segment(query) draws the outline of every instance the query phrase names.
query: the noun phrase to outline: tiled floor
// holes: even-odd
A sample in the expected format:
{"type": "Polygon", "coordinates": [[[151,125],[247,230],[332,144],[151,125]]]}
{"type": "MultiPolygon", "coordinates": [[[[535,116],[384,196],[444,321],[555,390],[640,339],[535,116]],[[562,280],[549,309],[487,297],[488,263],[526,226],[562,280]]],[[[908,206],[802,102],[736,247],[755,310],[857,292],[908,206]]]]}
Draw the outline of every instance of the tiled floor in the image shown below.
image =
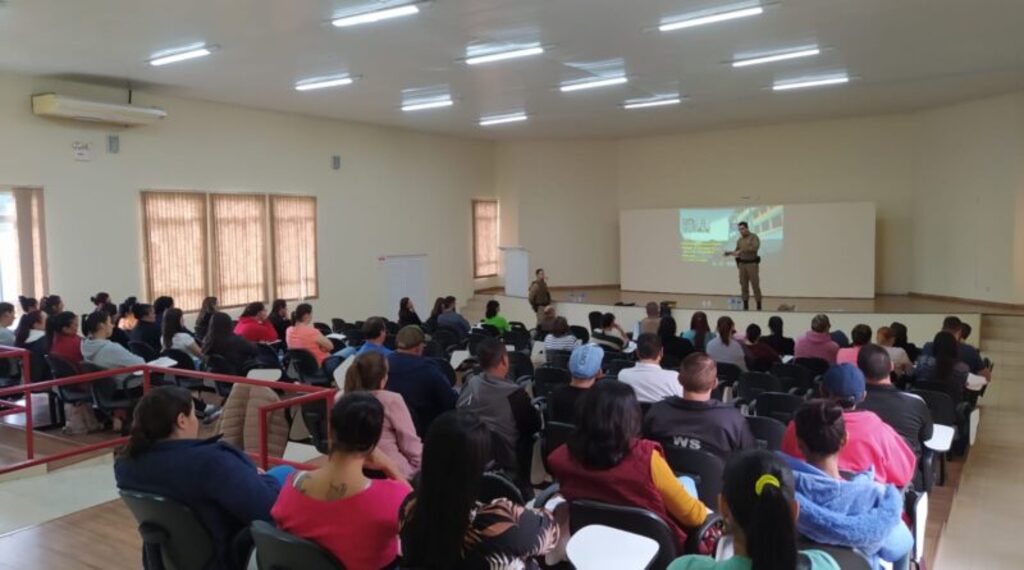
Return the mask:
{"type": "Polygon", "coordinates": [[[115,499],[117,495],[112,468],[112,457],[108,455],[45,475],[9,481],[0,484],[0,531],[0,535],[15,530],[38,524],[115,499]]]}

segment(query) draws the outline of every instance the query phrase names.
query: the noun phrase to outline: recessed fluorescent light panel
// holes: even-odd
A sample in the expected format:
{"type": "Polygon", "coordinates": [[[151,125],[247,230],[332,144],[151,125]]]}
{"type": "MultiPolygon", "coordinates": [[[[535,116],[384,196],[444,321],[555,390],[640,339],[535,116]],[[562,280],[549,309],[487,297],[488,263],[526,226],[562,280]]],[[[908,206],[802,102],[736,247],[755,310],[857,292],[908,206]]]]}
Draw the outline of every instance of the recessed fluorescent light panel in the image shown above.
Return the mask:
{"type": "Polygon", "coordinates": [[[525,112],[519,112],[510,114],[482,117],[479,122],[479,126],[489,126],[526,121],[528,117],[525,112]]]}
{"type": "Polygon", "coordinates": [[[704,11],[683,15],[661,23],[658,29],[663,32],[671,31],[753,16],[762,14],[764,10],[761,4],[724,7],[715,11],[704,11]]]}
{"type": "Polygon", "coordinates": [[[790,90],[842,84],[848,83],[850,78],[846,73],[842,74],[816,77],[810,77],[797,80],[778,81],[774,83],[772,89],[776,91],[790,90]]]}
{"type": "Polygon", "coordinates": [[[628,82],[628,78],[624,76],[616,77],[591,79],[575,82],[561,84],[560,89],[563,92],[569,92],[597,88],[624,84],[628,82]]]}
{"type": "Polygon", "coordinates": [[[808,46],[794,49],[756,56],[739,58],[735,59],[732,63],[732,67],[737,68],[757,65],[770,63],[819,55],[821,51],[818,46],[808,46]]]}
{"type": "Polygon", "coordinates": [[[155,66],[161,66],[211,55],[213,47],[202,44],[195,44],[188,46],[162,52],[153,55],[149,61],[150,65],[155,66]]]}
{"type": "Polygon", "coordinates": [[[360,13],[338,17],[331,22],[336,27],[349,27],[363,24],[374,23],[384,20],[414,15],[420,12],[420,8],[418,3],[412,3],[376,10],[367,11],[360,13]]]}
{"type": "Polygon", "coordinates": [[[296,91],[307,91],[335,87],[350,85],[354,82],[354,78],[348,75],[338,75],[336,76],[322,77],[303,80],[296,82],[295,87],[296,91]]]}
{"type": "Polygon", "coordinates": [[[625,109],[640,109],[676,105],[681,103],[681,98],[677,96],[669,96],[655,98],[627,100],[622,106],[625,109]]]}
{"type": "Polygon", "coordinates": [[[403,104],[401,110],[407,112],[439,108],[448,107],[453,105],[453,100],[449,97],[444,98],[434,99],[428,100],[410,101],[403,104]]]}
{"type": "Polygon", "coordinates": [[[470,65],[476,65],[506,60],[532,56],[544,53],[544,48],[538,45],[519,49],[500,51],[467,57],[465,62],[470,65]]]}

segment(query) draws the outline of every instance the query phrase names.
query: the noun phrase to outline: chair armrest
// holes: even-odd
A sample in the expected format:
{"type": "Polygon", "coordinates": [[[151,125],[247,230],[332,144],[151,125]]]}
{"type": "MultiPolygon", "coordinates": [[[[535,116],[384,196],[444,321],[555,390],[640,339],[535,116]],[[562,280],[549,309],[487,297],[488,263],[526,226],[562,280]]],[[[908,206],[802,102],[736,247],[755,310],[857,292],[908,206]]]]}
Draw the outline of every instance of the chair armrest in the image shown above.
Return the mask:
{"type": "Polygon", "coordinates": [[[933,428],[933,434],[931,438],[923,443],[926,449],[938,453],[945,453],[950,451],[956,430],[953,426],[949,426],[941,424],[935,424],[933,428]]]}
{"type": "Polygon", "coordinates": [[[714,555],[718,543],[725,531],[725,520],[717,513],[713,512],[709,512],[708,516],[700,526],[688,532],[685,547],[685,554],[699,554],[714,555]]]}
{"type": "Polygon", "coordinates": [[[556,482],[547,487],[537,495],[533,503],[533,508],[547,508],[547,503],[560,492],[560,485],[556,482]]]}

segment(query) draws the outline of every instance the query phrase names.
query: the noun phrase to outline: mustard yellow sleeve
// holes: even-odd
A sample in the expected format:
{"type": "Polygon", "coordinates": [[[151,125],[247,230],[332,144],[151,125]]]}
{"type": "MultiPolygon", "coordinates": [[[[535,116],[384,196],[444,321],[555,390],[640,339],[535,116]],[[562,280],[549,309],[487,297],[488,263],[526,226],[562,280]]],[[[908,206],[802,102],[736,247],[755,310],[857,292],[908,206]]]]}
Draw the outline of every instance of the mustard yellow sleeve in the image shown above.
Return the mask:
{"type": "Polygon", "coordinates": [[[703,523],[709,513],[707,507],[696,498],[689,494],[680,482],[660,452],[654,452],[651,457],[651,467],[653,483],[660,494],[670,515],[683,527],[688,528],[697,527],[703,523]]]}

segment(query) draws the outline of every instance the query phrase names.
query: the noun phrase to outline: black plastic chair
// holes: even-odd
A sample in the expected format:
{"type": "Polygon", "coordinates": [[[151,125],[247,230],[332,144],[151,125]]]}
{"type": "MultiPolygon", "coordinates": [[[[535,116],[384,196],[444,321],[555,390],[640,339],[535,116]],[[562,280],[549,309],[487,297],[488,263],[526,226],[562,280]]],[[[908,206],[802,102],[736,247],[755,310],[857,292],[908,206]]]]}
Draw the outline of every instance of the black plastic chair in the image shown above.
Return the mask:
{"type": "Polygon", "coordinates": [[[516,380],[525,376],[533,376],[535,370],[532,359],[526,354],[518,352],[507,352],[510,367],[509,374],[509,379],[516,380]]]}
{"type": "Polygon", "coordinates": [[[571,432],[575,429],[575,425],[559,422],[547,422],[540,434],[541,453],[542,461],[546,471],[550,472],[547,466],[547,459],[551,452],[566,443],[571,432]]]}
{"type": "Polygon", "coordinates": [[[698,497],[709,509],[717,509],[717,498],[721,491],[725,465],[723,460],[717,456],[706,451],[678,447],[669,439],[661,442],[666,457],[666,461],[677,475],[687,475],[694,479],[698,492],[698,497]]]}
{"type": "MultiPolygon", "coordinates": [[[[208,372],[216,374],[231,375],[238,375],[240,372],[229,362],[221,355],[213,354],[207,356],[204,368],[208,372]]],[[[233,384],[228,382],[214,381],[215,392],[223,398],[227,398],[230,394],[233,384]]]]}
{"type": "MultiPolygon", "coordinates": [[[[183,370],[196,371],[196,363],[192,356],[184,351],[179,349],[166,349],[160,356],[173,359],[175,362],[171,367],[183,370]]],[[[170,380],[179,386],[191,390],[208,390],[201,379],[196,378],[172,376],[170,380]]]]}
{"type": "Polygon", "coordinates": [[[786,428],[786,424],[770,417],[750,416],[744,416],[759,448],[774,451],[780,450],[786,428]]]}
{"type": "Polygon", "coordinates": [[[800,357],[794,359],[791,363],[803,367],[810,371],[813,376],[816,377],[823,375],[828,369],[830,365],[826,360],[814,357],[800,357]]]}
{"type": "Polygon", "coordinates": [[[438,366],[443,374],[444,374],[452,386],[454,386],[457,380],[456,373],[449,360],[443,357],[431,358],[438,366]]]}
{"type": "Polygon", "coordinates": [[[795,414],[798,408],[804,403],[803,399],[792,394],[777,392],[764,392],[756,396],[752,406],[753,415],[772,418],[784,424],[788,424],[795,414]]]}
{"type": "Polygon", "coordinates": [[[513,482],[506,476],[500,472],[488,471],[482,475],[480,493],[478,499],[481,503],[487,504],[496,499],[501,498],[505,498],[517,505],[524,506],[526,503],[521,492],[513,482]]]}
{"type": "Polygon", "coordinates": [[[790,363],[781,363],[773,366],[770,373],[774,376],[782,380],[784,391],[803,395],[813,390],[814,386],[814,374],[806,367],[790,363]]]}
{"type": "Polygon", "coordinates": [[[473,333],[468,336],[467,341],[467,348],[471,356],[476,356],[476,350],[480,343],[491,338],[489,335],[480,333],[473,333]]]}
{"type": "Polygon", "coordinates": [[[456,347],[460,345],[460,338],[457,332],[447,328],[443,328],[439,327],[431,334],[432,340],[438,343],[446,353],[451,347],[456,347]]]}
{"type": "Polygon", "coordinates": [[[730,386],[736,383],[740,378],[743,373],[742,369],[738,366],[734,364],[723,362],[716,362],[717,374],[720,386],[730,386]]]}
{"type": "Polygon", "coordinates": [[[851,548],[812,542],[804,537],[798,540],[798,550],[818,550],[823,551],[830,555],[837,563],[841,570],[872,570],[872,565],[869,559],[859,552],[851,548]]]}
{"type": "Polygon", "coordinates": [[[313,325],[319,332],[325,336],[332,333],[332,328],[325,323],[321,322],[314,322],[313,325]]]}
{"type": "MultiPolygon", "coordinates": [[[[89,389],[89,384],[81,384],[72,386],[59,386],[55,388],[57,396],[61,403],[65,404],[74,405],[88,402],[92,403],[93,397],[89,389]]],[[[68,360],[54,355],[47,355],[46,358],[53,379],[59,379],[74,376],[81,374],[81,370],[68,360]]]]}
{"type": "MultiPolygon", "coordinates": [[[[133,390],[124,389],[112,376],[97,379],[90,383],[90,396],[96,409],[109,416],[113,415],[117,410],[125,410],[126,421],[122,432],[127,433],[130,427],[135,406],[142,395],[140,387],[133,390]]],[[[89,362],[83,362],[81,368],[83,373],[99,372],[105,369],[89,362]]]]}
{"type": "MultiPolygon", "coordinates": [[[[954,427],[954,433],[952,450],[962,450],[966,448],[964,440],[968,435],[969,425],[968,404],[955,405],[951,397],[946,393],[922,389],[913,389],[912,393],[921,397],[927,405],[931,413],[933,422],[954,427]]],[[[940,485],[945,484],[946,462],[947,454],[940,454],[940,485]]]]}
{"type": "Polygon", "coordinates": [[[750,403],[761,394],[767,392],[783,392],[781,380],[769,374],[761,372],[743,372],[735,388],[735,393],[738,399],[746,403],[750,403]]]}
{"type": "Polygon", "coordinates": [[[545,350],[545,354],[547,365],[563,369],[568,370],[568,365],[571,355],[571,351],[563,350],[545,350]]]}
{"type": "Polygon", "coordinates": [[[603,315],[600,311],[592,311],[588,313],[588,319],[589,325],[591,330],[595,330],[601,328],[603,315]]]}
{"type": "Polygon", "coordinates": [[[256,550],[258,570],[344,570],[344,566],[330,553],[315,543],[295,536],[277,528],[265,521],[256,520],[252,522],[251,530],[256,550]]]}
{"type": "Polygon", "coordinates": [[[301,404],[301,413],[304,424],[311,438],[312,445],[321,453],[325,455],[329,454],[330,449],[328,432],[329,426],[329,407],[322,401],[313,401],[301,404]]]}
{"type": "Polygon", "coordinates": [[[569,517],[571,534],[587,526],[596,524],[610,527],[650,538],[658,543],[658,552],[654,560],[647,568],[654,570],[664,570],[677,556],[675,533],[663,519],[653,512],[637,507],[621,506],[587,500],[576,500],[569,503],[570,513],[569,517]]]}
{"type": "Polygon", "coordinates": [[[331,318],[331,324],[332,332],[336,333],[343,334],[346,329],[346,325],[349,325],[343,319],[339,318],[331,318]]]}
{"type": "Polygon", "coordinates": [[[302,349],[290,349],[287,352],[291,365],[295,370],[299,377],[300,383],[316,386],[326,387],[331,385],[333,379],[328,377],[317,363],[315,358],[308,350],[302,349]]]}
{"type": "Polygon", "coordinates": [[[612,375],[618,375],[622,370],[634,367],[636,363],[631,360],[620,358],[616,358],[603,367],[605,374],[612,375]]]}
{"type": "Polygon", "coordinates": [[[577,338],[584,344],[588,343],[590,339],[590,332],[584,327],[576,325],[570,325],[570,333],[577,338]]]}
{"type": "Polygon", "coordinates": [[[548,398],[558,387],[570,385],[571,377],[567,369],[553,366],[549,364],[535,368],[533,378],[533,398],[548,398]]]}
{"type": "MultiPolygon", "coordinates": [[[[213,540],[209,532],[190,509],[177,501],[158,495],[125,489],[121,489],[119,493],[138,523],[138,530],[145,544],[144,555],[148,560],[151,553],[156,554],[166,570],[191,570],[208,567],[214,561],[215,551],[213,540]]],[[[157,559],[144,565],[148,568],[159,567],[157,559]]]]}
{"type": "Polygon", "coordinates": [[[529,353],[532,347],[532,340],[527,330],[514,328],[503,335],[504,343],[515,346],[515,351],[519,351],[529,353]]]}
{"type": "Polygon", "coordinates": [[[501,332],[496,326],[485,323],[480,323],[478,326],[479,331],[480,331],[487,336],[493,338],[497,338],[501,336],[501,332]]]}
{"type": "Polygon", "coordinates": [[[129,341],[128,346],[129,350],[147,362],[149,362],[158,358],[158,352],[150,345],[144,342],[134,341],[129,341]]]}
{"type": "Polygon", "coordinates": [[[385,322],[385,329],[388,335],[395,335],[399,332],[400,328],[397,322],[391,321],[389,320],[385,322]]]}
{"type": "Polygon", "coordinates": [[[351,329],[344,332],[346,339],[345,339],[349,347],[358,348],[365,342],[365,337],[360,329],[351,329]]]}

